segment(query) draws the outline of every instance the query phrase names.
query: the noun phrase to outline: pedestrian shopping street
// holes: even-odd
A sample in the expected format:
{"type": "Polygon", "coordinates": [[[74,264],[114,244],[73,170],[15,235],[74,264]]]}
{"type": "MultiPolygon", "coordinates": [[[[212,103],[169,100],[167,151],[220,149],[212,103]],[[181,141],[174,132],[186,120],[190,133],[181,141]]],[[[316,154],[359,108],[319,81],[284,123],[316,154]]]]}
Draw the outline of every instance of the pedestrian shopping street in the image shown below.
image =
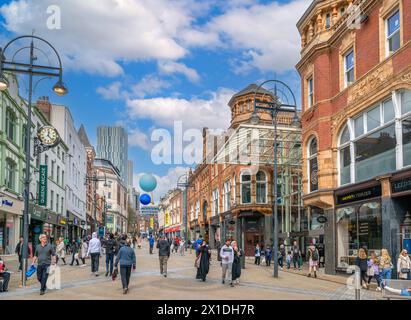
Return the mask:
{"type": "MultiPolygon", "coordinates": [[[[246,263],[246,269],[242,270],[241,281],[240,285],[233,288],[227,284],[221,285],[221,269],[220,264],[216,259],[216,251],[213,251],[210,272],[205,283],[195,279],[196,271],[194,267],[194,251],[183,256],[173,253],[171,254],[168,265],[168,278],[161,276],[159,270],[158,252],[154,248],[154,254],[149,255],[148,244],[144,243],[142,249],[136,249],[137,257],[137,269],[132,274],[130,282],[129,293],[124,296],[121,286],[121,282],[118,277],[114,282],[105,276],[105,255],[100,260],[100,277],[92,276],[90,268],[90,259],[86,259],[87,267],[61,265],[61,290],[47,290],[44,296],[39,296],[39,285],[34,274],[28,281],[28,287],[24,289],[19,288],[22,273],[13,273],[9,287],[9,292],[0,293],[0,300],[7,299],[32,300],[30,299],[48,300],[131,299],[176,300],[180,299],[189,300],[195,299],[202,300],[220,299],[257,300],[281,299],[288,300],[305,300],[354,299],[354,290],[347,287],[344,283],[344,277],[329,278],[320,271],[319,279],[309,278],[303,275],[304,271],[280,271],[279,278],[275,280],[272,275],[272,267],[254,265],[250,259],[246,263]]],[[[373,291],[362,290],[362,299],[378,299],[380,294],[373,291]]],[[[10,261],[6,263],[12,272],[18,269],[17,261],[10,261]]],[[[66,256],[67,261],[71,262],[66,256]]]]}

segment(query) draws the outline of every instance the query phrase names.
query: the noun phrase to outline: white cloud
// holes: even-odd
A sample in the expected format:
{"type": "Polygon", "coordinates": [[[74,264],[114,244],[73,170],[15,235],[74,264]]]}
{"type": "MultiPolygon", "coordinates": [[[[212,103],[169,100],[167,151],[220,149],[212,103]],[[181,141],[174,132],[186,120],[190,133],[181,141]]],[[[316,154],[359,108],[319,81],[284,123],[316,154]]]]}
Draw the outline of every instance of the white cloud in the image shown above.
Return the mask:
{"type": "MultiPolygon", "coordinates": [[[[159,201],[160,197],[164,196],[169,190],[176,188],[178,178],[182,175],[188,172],[188,168],[186,167],[177,166],[169,169],[166,175],[162,176],[154,175],[157,180],[157,188],[153,191],[154,201],[157,202],[159,201]]],[[[142,173],[134,173],[134,181],[135,187],[139,192],[144,193],[144,191],[140,189],[139,184],[139,177],[146,173],[146,172],[142,173]]]]}
{"type": "Polygon", "coordinates": [[[104,75],[113,76],[122,74],[123,70],[119,63],[123,61],[142,61],[150,59],[176,60],[184,57],[188,51],[178,43],[178,35],[181,30],[189,29],[191,24],[194,20],[193,0],[177,0],[173,1],[163,0],[81,0],[57,1],[61,11],[61,30],[48,30],[47,25],[47,7],[57,4],[55,0],[38,0],[34,1],[16,0],[1,7],[0,11],[5,21],[4,26],[8,31],[18,34],[25,34],[34,28],[37,34],[45,37],[56,46],[63,57],[65,67],[104,75]]]}
{"type": "Polygon", "coordinates": [[[138,147],[146,151],[151,150],[150,140],[147,134],[143,132],[136,128],[129,130],[128,135],[128,142],[130,147],[138,147]]]}
{"type": "Polygon", "coordinates": [[[309,4],[306,0],[295,0],[285,4],[281,4],[274,2],[267,4],[258,4],[258,1],[237,0],[233,0],[230,5],[231,9],[211,20],[206,28],[210,32],[215,32],[219,34],[221,42],[233,49],[244,50],[242,54],[248,57],[241,60],[233,69],[239,73],[247,72],[252,69],[246,65],[265,71],[284,71],[293,69],[299,57],[300,44],[298,31],[296,27],[297,21],[309,4]]]}
{"type": "Polygon", "coordinates": [[[179,73],[184,75],[189,80],[192,82],[197,82],[201,79],[197,72],[193,69],[188,67],[184,64],[171,61],[162,61],[158,63],[158,65],[160,72],[167,74],[179,73]]]}
{"type": "Polygon", "coordinates": [[[116,100],[124,98],[124,92],[121,91],[121,83],[117,81],[112,83],[109,86],[105,87],[98,87],[96,91],[105,99],[108,100],[116,100]]]}
{"type": "Polygon", "coordinates": [[[189,99],[166,97],[160,97],[148,99],[129,99],[126,101],[127,109],[127,114],[130,120],[143,119],[150,119],[158,126],[173,127],[174,121],[182,121],[183,127],[196,128],[201,128],[206,127],[220,129],[225,129],[230,125],[231,113],[227,104],[235,92],[229,89],[221,88],[216,92],[210,93],[210,99],[207,100],[194,97],[189,99]]]}

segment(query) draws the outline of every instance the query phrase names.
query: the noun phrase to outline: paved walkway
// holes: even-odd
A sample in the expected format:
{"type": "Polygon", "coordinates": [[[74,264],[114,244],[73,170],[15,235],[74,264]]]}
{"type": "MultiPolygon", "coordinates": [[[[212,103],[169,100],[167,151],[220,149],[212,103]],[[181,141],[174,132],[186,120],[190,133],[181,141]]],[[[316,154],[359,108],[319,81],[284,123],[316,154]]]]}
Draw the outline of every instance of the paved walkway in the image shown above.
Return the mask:
{"type": "MultiPolygon", "coordinates": [[[[336,282],[322,279],[321,275],[319,279],[301,277],[305,274],[292,271],[280,271],[278,279],[272,276],[272,267],[260,266],[255,266],[252,261],[247,261],[246,268],[242,270],[241,283],[234,288],[221,284],[221,268],[215,253],[213,253],[210,271],[206,282],[195,280],[194,253],[183,256],[176,254],[171,255],[168,266],[169,270],[167,279],[159,275],[158,256],[156,249],[153,255],[148,254],[148,249],[146,245],[141,249],[137,249],[137,271],[132,273],[129,294],[123,296],[120,279],[114,281],[104,276],[105,270],[104,255],[100,261],[100,277],[95,277],[91,273],[89,264],[85,268],[74,266],[61,266],[61,276],[62,282],[60,290],[48,290],[45,296],[38,296],[39,286],[35,276],[31,277],[26,288],[19,288],[21,273],[12,274],[9,292],[0,294],[0,299],[62,299],[66,300],[79,299],[202,299],[245,299],[255,300],[286,299],[303,300],[354,299],[354,290],[349,289],[346,285],[336,282]]],[[[363,290],[363,299],[377,299],[379,294],[369,291],[363,290]]],[[[8,259],[7,265],[12,270],[16,270],[18,266],[16,259],[8,259]]]]}

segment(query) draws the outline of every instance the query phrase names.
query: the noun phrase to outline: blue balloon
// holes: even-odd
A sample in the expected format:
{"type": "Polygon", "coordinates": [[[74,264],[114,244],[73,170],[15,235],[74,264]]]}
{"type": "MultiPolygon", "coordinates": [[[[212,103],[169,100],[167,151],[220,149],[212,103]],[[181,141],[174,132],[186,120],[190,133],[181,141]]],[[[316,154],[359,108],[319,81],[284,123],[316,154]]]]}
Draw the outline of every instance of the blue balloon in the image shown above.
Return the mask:
{"type": "Polygon", "coordinates": [[[139,184],[141,189],[146,192],[151,192],[156,188],[157,184],[156,178],[151,174],[144,174],[144,175],[140,177],[139,184]]]}
{"type": "Polygon", "coordinates": [[[150,195],[146,194],[142,194],[140,197],[140,201],[143,205],[147,205],[151,202],[151,198],[150,195]]]}

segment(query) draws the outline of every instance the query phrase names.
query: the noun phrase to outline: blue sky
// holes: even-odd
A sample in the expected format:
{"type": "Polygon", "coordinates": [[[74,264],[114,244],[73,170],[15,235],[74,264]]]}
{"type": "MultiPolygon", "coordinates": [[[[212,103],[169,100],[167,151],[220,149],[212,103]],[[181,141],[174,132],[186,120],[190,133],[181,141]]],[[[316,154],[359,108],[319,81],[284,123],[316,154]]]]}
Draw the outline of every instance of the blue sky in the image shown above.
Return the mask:
{"type": "MultiPolygon", "coordinates": [[[[235,0],[66,0],[24,0],[10,1],[0,0],[0,47],[13,36],[29,34],[35,29],[35,34],[48,40],[56,47],[63,59],[64,80],[69,89],[69,94],[62,98],[56,97],[50,90],[52,82],[42,82],[37,88],[35,97],[49,95],[51,101],[69,106],[77,126],[84,124],[91,142],[96,145],[96,127],[102,124],[122,124],[128,129],[130,142],[129,157],[134,163],[135,174],[150,172],[158,175],[159,185],[155,198],[174,185],[176,177],[184,171],[185,164],[154,165],[151,156],[153,144],[150,140],[152,131],[159,128],[172,129],[174,121],[182,121],[184,129],[200,129],[204,126],[225,129],[229,124],[228,101],[231,95],[252,83],[260,83],[264,80],[276,78],[287,82],[300,100],[299,78],[294,68],[299,56],[299,38],[295,24],[309,4],[308,0],[281,1],[235,0]]],[[[26,96],[23,84],[21,95],[26,96]]]]}

